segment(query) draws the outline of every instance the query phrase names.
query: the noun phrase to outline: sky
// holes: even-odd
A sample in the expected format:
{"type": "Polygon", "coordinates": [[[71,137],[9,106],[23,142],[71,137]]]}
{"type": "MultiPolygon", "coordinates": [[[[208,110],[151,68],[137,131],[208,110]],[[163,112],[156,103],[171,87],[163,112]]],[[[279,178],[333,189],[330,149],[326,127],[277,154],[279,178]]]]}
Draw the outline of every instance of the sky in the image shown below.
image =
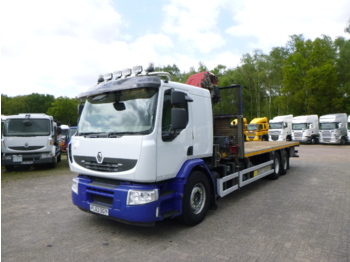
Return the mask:
{"type": "Polygon", "coordinates": [[[191,67],[198,69],[200,61],[210,70],[220,64],[233,69],[240,65],[240,60],[244,54],[253,53],[257,48],[268,54],[275,47],[286,46],[292,35],[302,34],[305,39],[313,39],[326,35],[334,39],[341,36],[349,40],[350,36],[344,32],[350,18],[350,0],[296,0],[290,1],[268,0],[118,0],[2,0],[0,6],[0,45],[1,49],[0,68],[1,93],[10,97],[35,93],[72,98],[96,84],[99,75],[140,65],[146,69],[151,62],[156,66],[176,65],[182,72],[188,72],[191,67]]]}

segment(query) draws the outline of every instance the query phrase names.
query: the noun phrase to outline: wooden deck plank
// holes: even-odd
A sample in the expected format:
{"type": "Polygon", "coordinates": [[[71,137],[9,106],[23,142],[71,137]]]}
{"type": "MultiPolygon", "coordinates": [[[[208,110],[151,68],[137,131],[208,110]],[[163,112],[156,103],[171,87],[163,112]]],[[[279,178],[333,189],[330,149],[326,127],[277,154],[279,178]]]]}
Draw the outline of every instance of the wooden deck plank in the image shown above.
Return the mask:
{"type": "Polygon", "coordinates": [[[244,143],[245,152],[244,157],[249,157],[265,153],[284,148],[288,148],[292,146],[299,146],[299,142],[281,141],[250,141],[244,143]]]}

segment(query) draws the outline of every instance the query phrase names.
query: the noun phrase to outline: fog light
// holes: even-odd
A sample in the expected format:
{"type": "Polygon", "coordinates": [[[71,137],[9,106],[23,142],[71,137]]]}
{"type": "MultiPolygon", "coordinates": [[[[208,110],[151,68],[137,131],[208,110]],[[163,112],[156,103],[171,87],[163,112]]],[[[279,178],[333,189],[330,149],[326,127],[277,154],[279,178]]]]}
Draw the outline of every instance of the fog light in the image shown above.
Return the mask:
{"type": "Polygon", "coordinates": [[[127,205],[137,205],[146,204],[158,200],[158,189],[152,189],[154,190],[149,190],[145,191],[141,190],[129,190],[128,192],[127,201],[127,205]]]}
{"type": "Polygon", "coordinates": [[[50,153],[44,153],[40,155],[41,159],[50,158],[51,158],[54,156],[50,153]]]}
{"type": "Polygon", "coordinates": [[[79,182],[77,178],[74,178],[72,181],[72,187],[71,188],[74,193],[78,194],[78,188],[79,182]]]}

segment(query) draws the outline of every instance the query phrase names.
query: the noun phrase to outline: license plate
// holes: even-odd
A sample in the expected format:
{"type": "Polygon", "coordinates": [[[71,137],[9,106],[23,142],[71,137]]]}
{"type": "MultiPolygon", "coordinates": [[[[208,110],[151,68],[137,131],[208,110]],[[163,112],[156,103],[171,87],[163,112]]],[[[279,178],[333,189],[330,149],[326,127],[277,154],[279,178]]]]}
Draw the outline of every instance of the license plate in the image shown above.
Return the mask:
{"type": "Polygon", "coordinates": [[[22,155],[13,155],[13,162],[22,162],[22,155]]]}
{"type": "Polygon", "coordinates": [[[22,164],[33,164],[33,161],[23,161],[22,164]]]}
{"type": "Polygon", "coordinates": [[[109,215],[109,211],[107,207],[99,206],[101,205],[90,204],[90,211],[96,213],[107,216],[109,215]]]}

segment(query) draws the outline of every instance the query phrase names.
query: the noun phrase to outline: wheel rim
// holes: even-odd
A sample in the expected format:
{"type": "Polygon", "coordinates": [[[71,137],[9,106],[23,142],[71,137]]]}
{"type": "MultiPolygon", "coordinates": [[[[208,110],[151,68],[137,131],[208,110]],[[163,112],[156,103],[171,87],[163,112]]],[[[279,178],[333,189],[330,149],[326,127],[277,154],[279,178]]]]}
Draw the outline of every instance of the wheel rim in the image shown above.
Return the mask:
{"type": "Polygon", "coordinates": [[[283,166],[286,171],[288,167],[287,164],[288,166],[287,160],[288,162],[287,155],[288,154],[284,153],[284,157],[283,162],[284,160],[283,166]]]}
{"type": "Polygon", "coordinates": [[[274,170],[275,168],[275,173],[278,174],[280,169],[280,163],[278,158],[276,156],[275,161],[275,166],[274,170]]]}
{"type": "Polygon", "coordinates": [[[203,209],[205,204],[206,198],[205,189],[203,184],[196,184],[193,188],[191,194],[190,202],[193,213],[196,214],[200,213],[203,209]]]}

